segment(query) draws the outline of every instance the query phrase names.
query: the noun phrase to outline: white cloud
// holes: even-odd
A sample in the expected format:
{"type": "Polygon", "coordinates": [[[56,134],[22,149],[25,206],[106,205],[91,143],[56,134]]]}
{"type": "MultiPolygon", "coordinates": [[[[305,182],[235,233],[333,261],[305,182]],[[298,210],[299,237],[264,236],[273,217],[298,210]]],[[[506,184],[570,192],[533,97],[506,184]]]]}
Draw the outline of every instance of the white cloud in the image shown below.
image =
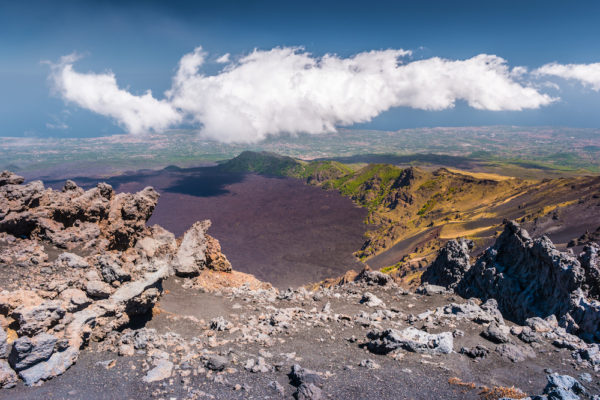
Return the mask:
{"type": "Polygon", "coordinates": [[[543,66],[534,71],[535,74],[540,75],[554,76],[570,80],[576,80],[595,91],[600,91],[600,63],[584,64],[565,64],[551,63],[543,66]]]}
{"type": "Polygon", "coordinates": [[[73,70],[73,63],[79,58],[73,54],[62,58],[58,64],[51,64],[51,73],[50,78],[53,84],[53,88],[66,100],[91,111],[113,118],[128,131],[135,134],[156,130],[161,130],[178,123],[183,119],[168,101],[155,99],[149,90],[141,96],[134,95],[129,92],[118,87],[115,76],[110,72],[102,74],[88,73],[80,73],[73,70]]]}
{"type": "Polygon", "coordinates": [[[222,63],[220,64],[229,63],[230,61],[230,55],[231,54],[227,53],[216,59],[217,64],[218,63],[222,63]]]}
{"type": "Polygon", "coordinates": [[[64,130],[69,129],[69,127],[66,123],[62,122],[53,123],[49,122],[48,122],[44,125],[46,125],[46,128],[54,130],[64,130]]]}
{"type": "Polygon", "coordinates": [[[289,133],[306,133],[317,134],[335,131],[337,126],[345,126],[368,121],[392,107],[408,107],[426,110],[441,110],[453,107],[457,101],[464,101],[474,108],[484,110],[518,110],[538,108],[556,100],[521,81],[526,71],[521,67],[509,68],[505,59],[492,55],[479,55],[466,60],[453,60],[434,58],[410,62],[403,61],[412,52],[404,50],[387,50],[363,52],[348,58],[328,54],[318,58],[302,49],[286,47],[254,51],[233,62],[220,57],[226,64],[217,75],[205,75],[200,71],[207,57],[200,47],[182,57],[171,88],[162,100],[154,99],[150,92],[138,97],[118,88],[113,74],[81,74],[73,70],[73,60],[68,59],[53,67],[52,80],[64,98],[90,110],[112,117],[131,131],[158,130],[181,123],[183,118],[198,125],[205,136],[226,142],[254,142],[270,134],[289,133]]]}

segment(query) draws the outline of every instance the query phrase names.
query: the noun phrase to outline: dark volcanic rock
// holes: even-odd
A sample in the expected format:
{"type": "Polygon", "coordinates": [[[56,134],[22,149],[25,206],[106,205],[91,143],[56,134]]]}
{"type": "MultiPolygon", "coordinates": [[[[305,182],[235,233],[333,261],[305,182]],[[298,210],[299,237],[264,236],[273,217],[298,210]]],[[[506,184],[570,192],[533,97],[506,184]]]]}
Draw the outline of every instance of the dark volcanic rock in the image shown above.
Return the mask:
{"type": "Polygon", "coordinates": [[[502,312],[520,322],[532,316],[563,315],[569,311],[571,293],[580,287],[584,280],[583,270],[575,257],[557,250],[547,237],[532,240],[527,232],[513,221],[507,223],[503,232],[492,247],[488,248],[457,287],[459,293],[465,297],[492,298],[496,299],[502,312]]]}
{"type": "Polygon", "coordinates": [[[294,397],[298,400],[319,400],[323,399],[322,390],[318,387],[313,384],[306,384],[304,383],[299,386],[297,390],[294,394],[294,397]]]}
{"type": "Polygon", "coordinates": [[[461,354],[464,354],[471,358],[476,359],[481,359],[487,357],[487,356],[490,352],[490,350],[484,346],[480,345],[470,348],[462,347],[460,351],[461,354]]]}
{"type": "Polygon", "coordinates": [[[464,275],[471,267],[469,250],[473,248],[473,242],[465,239],[449,240],[445,246],[441,248],[435,260],[423,274],[421,279],[423,283],[429,283],[434,285],[443,286],[447,288],[454,288],[463,277],[464,275]]]}
{"type": "Polygon", "coordinates": [[[294,364],[288,376],[292,385],[298,387],[293,397],[299,400],[321,400],[323,396],[321,388],[323,387],[323,378],[314,371],[303,368],[299,364],[294,364]]]}
{"type": "Polygon", "coordinates": [[[226,357],[217,355],[210,355],[206,361],[206,367],[212,370],[217,371],[222,371],[226,367],[229,362],[229,361],[226,357]]]}

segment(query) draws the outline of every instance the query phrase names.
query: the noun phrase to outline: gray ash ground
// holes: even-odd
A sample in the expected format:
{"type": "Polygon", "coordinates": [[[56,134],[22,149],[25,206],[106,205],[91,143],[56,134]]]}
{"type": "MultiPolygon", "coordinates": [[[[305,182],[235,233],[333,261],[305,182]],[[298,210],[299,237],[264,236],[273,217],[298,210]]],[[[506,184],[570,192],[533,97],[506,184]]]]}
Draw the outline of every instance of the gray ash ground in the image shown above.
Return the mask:
{"type": "Polygon", "coordinates": [[[278,295],[273,291],[230,290],[219,293],[203,293],[189,287],[179,278],[171,278],[164,283],[166,291],[160,301],[159,311],[142,330],[132,355],[119,356],[117,352],[128,353],[119,345],[131,332],[116,333],[82,353],[77,363],[64,374],[37,387],[27,387],[20,383],[16,388],[0,392],[0,398],[21,399],[137,399],[141,398],[180,399],[264,399],[291,398],[297,390],[288,376],[294,364],[316,371],[322,379],[322,398],[341,399],[479,399],[481,388],[472,389],[448,383],[452,377],[465,382],[474,382],[477,387],[514,386],[529,394],[542,393],[549,370],[576,377],[587,372],[593,377],[590,383],[582,381],[590,393],[599,393],[598,378],[595,372],[576,363],[569,350],[556,348],[538,332],[539,343],[527,344],[510,333],[508,341],[521,349],[530,349],[534,357],[514,362],[494,350],[501,345],[481,337],[487,323],[479,324],[468,318],[457,319],[455,314],[441,311],[444,306],[453,303],[466,304],[466,300],[447,294],[422,295],[405,292],[393,284],[380,286],[367,282],[356,282],[338,288],[309,292],[302,290],[283,292],[278,295]],[[431,333],[454,332],[453,353],[440,355],[397,350],[386,355],[374,354],[364,347],[368,332],[392,328],[400,331],[411,326],[431,333]],[[149,371],[163,357],[173,363],[172,373],[165,379],[150,383],[143,382],[149,371]],[[459,352],[462,347],[474,348],[477,344],[491,350],[485,359],[474,360],[459,352]],[[384,301],[385,305],[371,307],[360,301],[366,291],[384,301]],[[223,371],[211,371],[209,359],[221,355],[225,364],[223,371]]]}

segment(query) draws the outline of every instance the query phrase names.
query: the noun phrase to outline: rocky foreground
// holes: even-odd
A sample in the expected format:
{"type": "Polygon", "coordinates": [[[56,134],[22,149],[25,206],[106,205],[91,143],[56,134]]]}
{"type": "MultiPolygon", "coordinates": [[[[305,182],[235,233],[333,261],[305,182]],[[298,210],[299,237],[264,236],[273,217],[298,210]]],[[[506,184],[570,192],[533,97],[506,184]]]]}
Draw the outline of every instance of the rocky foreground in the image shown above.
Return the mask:
{"type": "Polygon", "coordinates": [[[21,177],[5,172],[0,177],[0,287],[0,388],[0,398],[190,398],[293,398],[302,399],[351,398],[399,399],[517,398],[558,399],[598,398],[600,359],[598,340],[598,247],[590,244],[580,256],[558,251],[547,238],[532,239],[518,225],[508,222],[498,241],[477,260],[471,260],[468,241],[449,241],[423,278],[424,285],[414,293],[400,288],[389,275],[367,270],[310,291],[303,288],[280,291],[249,276],[232,270],[217,241],[206,233],[210,223],[198,222],[178,240],[159,226],[145,226],[159,197],[151,187],[135,194],[117,194],[105,183],[85,192],[69,181],[61,191],[46,189],[40,181],[24,184],[21,177]]]}

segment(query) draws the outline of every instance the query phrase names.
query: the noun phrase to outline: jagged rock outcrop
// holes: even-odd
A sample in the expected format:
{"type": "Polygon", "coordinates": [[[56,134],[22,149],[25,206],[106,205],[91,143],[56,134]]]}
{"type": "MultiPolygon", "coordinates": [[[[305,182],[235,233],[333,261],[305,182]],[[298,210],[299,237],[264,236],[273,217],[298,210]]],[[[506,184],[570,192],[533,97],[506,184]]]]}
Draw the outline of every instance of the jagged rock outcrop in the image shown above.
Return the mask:
{"type": "Polygon", "coordinates": [[[11,172],[12,171],[3,171],[1,172],[0,173],[0,186],[11,185],[18,185],[24,182],[24,178],[11,172]]]}
{"type": "Polygon", "coordinates": [[[473,241],[464,239],[449,240],[440,250],[438,255],[434,261],[423,274],[421,280],[422,282],[454,289],[458,283],[463,277],[466,272],[471,268],[470,256],[469,252],[473,247],[473,241]]]}
{"type": "Polygon", "coordinates": [[[207,234],[205,235],[207,244],[206,249],[206,266],[210,269],[216,271],[227,272],[231,272],[232,268],[231,264],[227,258],[222,252],[220,244],[218,240],[207,234]]]}
{"type": "MultiPolygon", "coordinates": [[[[494,299],[498,302],[498,307],[504,316],[522,325],[530,317],[546,317],[554,315],[569,332],[581,335],[591,341],[600,329],[600,302],[593,299],[597,285],[598,268],[597,247],[589,246],[579,260],[571,253],[559,251],[546,236],[534,239],[514,221],[506,221],[504,230],[493,246],[487,249],[472,267],[468,268],[459,282],[453,282],[458,268],[456,260],[448,255],[448,250],[457,247],[453,242],[443,249],[425,277],[430,280],[444,281],[449,286],[454,286],[457,293],[466,298],[476,297],[483,300],[494,299]]],[[[461,245],[459,250],[463,261],[468,256],[461,245]]]]}
{"type": "Polygon", "coordinates": [[[146,222],[150,217],[160,195],[150,186],[135,194],[123,193],[115,194],[112,187],[105,183],[98,184],[96,188],[85,191],[71,181],[67,182],[62,191],[56,191],[45,187],[41,181],[35,181],[22,185],[23,178],[4,171],[0,180],[0,232],[6,232],[15,236],[42,239],[60,248],[71,249],[79,246],[107,249],[125,250],[133,246],[140,237],[148,234],[146,222]]]}

